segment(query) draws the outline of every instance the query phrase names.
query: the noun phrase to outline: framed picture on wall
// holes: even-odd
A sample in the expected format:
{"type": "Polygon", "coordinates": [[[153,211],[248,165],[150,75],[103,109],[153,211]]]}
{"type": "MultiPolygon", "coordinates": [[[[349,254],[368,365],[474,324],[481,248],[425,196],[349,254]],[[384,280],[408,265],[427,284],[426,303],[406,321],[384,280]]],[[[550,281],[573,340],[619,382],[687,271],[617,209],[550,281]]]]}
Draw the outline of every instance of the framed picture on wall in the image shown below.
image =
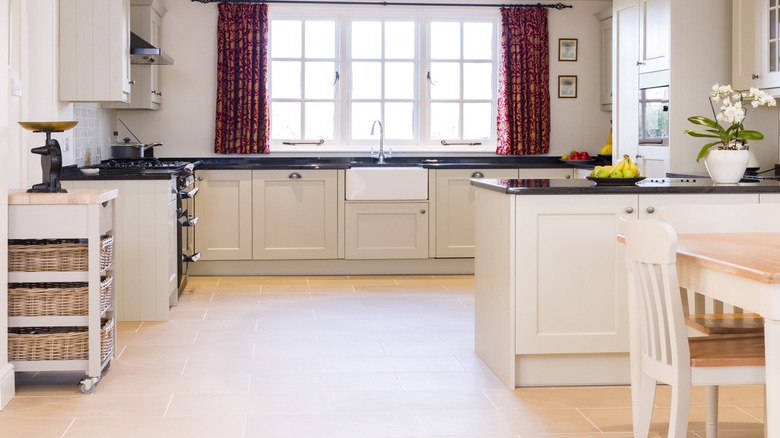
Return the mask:
{"type": "Polygon", "coordinates": [[[559,41],[558,61],[577,61],[577,48],[578,40],[569,38],[560,38],[559,41]]]}
{"type": "Polygon", "coordinates": [[[577,76],[575,75],[566,76],[562,75],[558,75],[558,98],[577,98],[577,76]]]}

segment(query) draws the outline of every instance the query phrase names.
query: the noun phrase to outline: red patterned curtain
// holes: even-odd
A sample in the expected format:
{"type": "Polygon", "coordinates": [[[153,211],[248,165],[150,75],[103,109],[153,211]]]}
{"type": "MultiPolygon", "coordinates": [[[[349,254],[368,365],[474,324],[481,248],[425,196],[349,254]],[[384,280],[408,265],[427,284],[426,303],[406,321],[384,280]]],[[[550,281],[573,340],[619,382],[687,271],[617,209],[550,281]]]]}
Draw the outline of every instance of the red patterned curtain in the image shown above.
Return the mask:
{"type": "Polygon", "coordinates": [[[219,3],[218,8],[218,48],[215,148],[215,153],[238,153],[243,154],[268,153],[269,115],[267,93],[267,77],[268,17],[266,4],[219,3]]]}
{"type": "Polygon", "coordinates": [[[548,30],[546,8],[501,8],[502,24],[498,100],[498,141],[497,154],[506,155],[520,155],[543,154],[549,152],[550,115],[548,30]]]}

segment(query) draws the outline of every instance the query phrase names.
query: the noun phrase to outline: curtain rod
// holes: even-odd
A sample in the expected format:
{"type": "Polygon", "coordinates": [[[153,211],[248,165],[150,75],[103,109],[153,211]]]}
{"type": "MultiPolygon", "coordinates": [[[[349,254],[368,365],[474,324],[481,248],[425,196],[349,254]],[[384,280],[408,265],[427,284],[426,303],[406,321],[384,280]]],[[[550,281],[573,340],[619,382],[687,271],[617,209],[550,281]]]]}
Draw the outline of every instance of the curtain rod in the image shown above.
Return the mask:
{"type": "Polygon", "coordinates": [[[381,2],[359,1],[327,1],[305,0],[191,0],[192,2],[209,3],[277,3],[300,4],[320,4],[343,5],[362,5],[385,6],[435,6],[458,7],[490,7],[513,8],[552,8],[560,10],[567,8],[572,8],[573,6],[560,3],[550,4],[543,4],[539,3],[533,4],[478,4],[456,3],[430,3],[408,2],[381,2]]]}

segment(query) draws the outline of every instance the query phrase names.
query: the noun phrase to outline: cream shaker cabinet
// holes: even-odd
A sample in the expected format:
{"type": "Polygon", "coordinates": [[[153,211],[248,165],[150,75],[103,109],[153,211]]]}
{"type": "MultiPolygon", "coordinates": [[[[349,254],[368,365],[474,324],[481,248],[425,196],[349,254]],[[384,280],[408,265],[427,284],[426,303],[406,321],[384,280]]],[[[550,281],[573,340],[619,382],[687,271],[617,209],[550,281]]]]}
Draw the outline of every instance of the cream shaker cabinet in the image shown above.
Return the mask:
{"type": "Polygon", "coordinates": [[[337,170],[307,170],[292,169],[288,170],[252,170],[253,250],[253,259],[259,260],[280,259],[334,259],[338,257],[339,241],[339,212],[342,205],[339,188],[344,186],[337,170]]]}
{"type": "Polygon", "coordinates": [[[612,5],[606,9],[594,15],[599,22],[600,65],[601,67],[600,76],[600,102],[602,111],[612,111],[612,60],[613,35],[612,22],[612,5]]]}
{"type": "Polygon", "coordinates": [[[474,257],[475,213],[475,189],[470,183],[471,178],[498,178],[512,179],[518,177],[518,169],[442,169],[429,172],[435,172],[435,218],[431,224],[431,231],[435,238],[435,258],[445,258],[474,257]]]}
{"type": "Polygon", "coordinates": [[[199,221],[195,231],[197,250],[203,254],[200,260],[250,260],[252,256],[252,170],[198,170],[199,189],[197,200],[197,210],[199,221]]]}
{"type": "Polygon", "coordinates": [[[428,206],[429,202],[396,202],[386,201],[380,202],[359,201],[345,203],[345,259],[428,259],[428,206]]]}
{"type": "Polygon", "coordinates": [[[639,15],[640,23],[639,27],[640,35],[639,58],[638,62],[640,74],[668,70],[670,65],[669,57],[670,51],[671,0],[639,0],[639,15]]]}
{"type": "Polygon", "coordinates": [[[130,57],[129,50],[130,10],[129,0],[59,0],[59,98],[63,101],[110,102],[128,102],[130,93],[130,57]]]}
{"type": "MultiPolygon", "coordinates": [[[[765,89],[780,88],[780,21],[780,3],[776,0],[732,0],[732,85],[734,89],[747,90],[752,87],[765,89]]],[[[780,90],[772,90],[771,94],[780,96],[780,90]]]]}
{"type": "MultiPolygon", "coordinates": [[[[162,92],[160,88],[160,66],[140,64],[131,66],[131,95],[128,103],[111,103],[103,104],[104,107],[122,109],[144,109],[159,110],[162,103],[162,92]]],[[[160,47],[162,43],[160,38],[162,21],[167,12],[164,6],[157,0],[131,0],[131,31],[155,47],[160,47]]]]}

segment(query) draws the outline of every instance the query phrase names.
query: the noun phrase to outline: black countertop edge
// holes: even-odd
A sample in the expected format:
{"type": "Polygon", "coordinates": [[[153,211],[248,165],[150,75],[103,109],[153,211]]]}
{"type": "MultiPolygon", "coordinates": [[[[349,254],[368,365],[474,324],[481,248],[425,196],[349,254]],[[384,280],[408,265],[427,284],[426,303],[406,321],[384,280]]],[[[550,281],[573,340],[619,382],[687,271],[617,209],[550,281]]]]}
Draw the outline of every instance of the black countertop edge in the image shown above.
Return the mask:
{"type": "MultiPolygon", "coordinates": [[[[309,157],[305,158],[285,157],[206,157],[202,158],[192,157],[157,157],[164,161],[183,161],[190,162],[201,161],[195,169],[212,170],[265,170],[294,169],[298,170],[313,169],[346,169],[354,167],[406,167],[413,166],[431,169],[478,169],[501,168],[588,168],[605,163],[604,159],[598,157],[589,163],[566,163],[556,156],[480,156],[466,157],[459,156],[455,157],[395,157],[387,159],[387,164],[377,164],[375,158],[365,157],[309,157]]],[[[63,167],[61,180],[97,180],[146,179],[168,179],[177,172],[158,168],[147,172],[130,171],[124,172],[120,169],[113,169],[94,175],[83,174],[76,165],[63,167]]]]}
{"type": "Polygon", "coordinates": [[[63,167],[60,180],[64,181],[79,180],[158,180],[168,180],[178,173],[172,170],[158,170],[143,172],[133,171],[135,172],[123,172],[117,169],[113,169],[109,172],[103,172],[96,174],[83,174],[75,165],[63,167]]]}
{"type": "Polygon", "coordinates": [[[641,183],[630,186],[600,186],[588,180],[581,179],[565,180],[519,180],[513,179],[507,180],[485,179],[477,180],[471,179],[471,185],[502,193],[514,195],[572,195],[605,194],[687,194],[728,193],[780,193],[780,181],[767,181],[743,183],[732,185],[715,185],[709,180],[684,183],[657,182],[641,183]]]}

